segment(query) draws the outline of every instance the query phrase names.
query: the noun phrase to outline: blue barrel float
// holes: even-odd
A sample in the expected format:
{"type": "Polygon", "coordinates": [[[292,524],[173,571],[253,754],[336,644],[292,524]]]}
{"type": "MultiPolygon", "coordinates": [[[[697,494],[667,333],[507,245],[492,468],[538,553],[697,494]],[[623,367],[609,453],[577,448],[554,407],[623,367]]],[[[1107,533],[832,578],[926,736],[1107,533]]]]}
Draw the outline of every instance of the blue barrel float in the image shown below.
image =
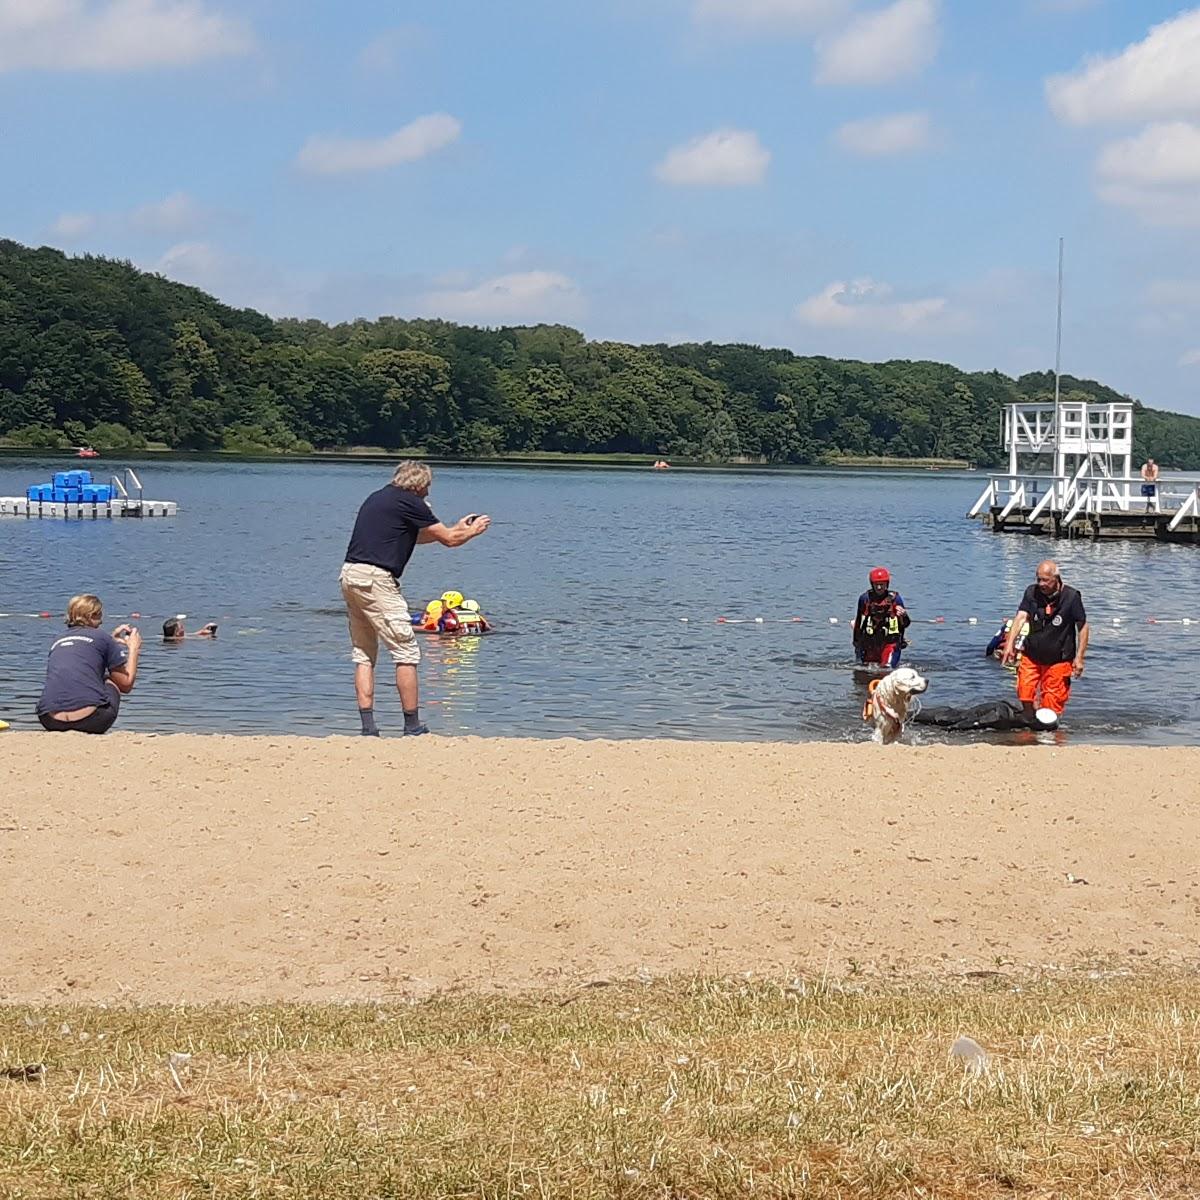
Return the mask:
{"type": "Polygon", "coordinates": [[[112,484],[93,484],[91,472],[87,470],[73,470],[55,473],[52,482],[32,485],[26,488],[26,497],[30,502],[80,504],[109,504],[113,498],[112,484]]]}

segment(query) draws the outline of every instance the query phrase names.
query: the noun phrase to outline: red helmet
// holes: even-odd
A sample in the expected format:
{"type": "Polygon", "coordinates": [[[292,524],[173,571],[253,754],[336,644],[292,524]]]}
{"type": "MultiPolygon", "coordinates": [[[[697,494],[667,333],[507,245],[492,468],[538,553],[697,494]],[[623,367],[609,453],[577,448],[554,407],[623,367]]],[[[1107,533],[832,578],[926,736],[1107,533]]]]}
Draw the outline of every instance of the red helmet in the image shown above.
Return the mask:
{"type": "Polygon", "coordinates": [[[878,567],[871,570],[869,574],[869,582],[873,584],[876,583],[890,583],[890,576],[888,570],[882,567],[878,567]]]}

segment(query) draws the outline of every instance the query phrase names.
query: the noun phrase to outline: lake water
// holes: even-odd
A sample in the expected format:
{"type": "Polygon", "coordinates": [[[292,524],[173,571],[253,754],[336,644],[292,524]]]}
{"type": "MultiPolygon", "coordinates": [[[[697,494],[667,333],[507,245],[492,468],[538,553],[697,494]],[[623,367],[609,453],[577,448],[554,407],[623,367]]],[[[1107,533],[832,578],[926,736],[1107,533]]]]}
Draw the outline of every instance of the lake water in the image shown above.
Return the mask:
{"type": "MultiPolygon", "coordinates": [[[[448,523],[468,510],[492,514],[492,531],[464,548],[418,547],[403,586],[414,609],[451,586],[479,599],[499,631],[482,639],[423,638],[422,712],[435,732],[446,734],[778,740],[863,739],[862,684],[854,676],[847,621],[871,565],[886,564],[916,620],[905,661],[930,676],[926,704],[975,703],[1012,692],[1012,678],[982,652],[999,619],[1013,611],[1040,555],[1052,554],[1084,596],[1093,626],[1092,650],[1058,739],[1166,744],[1197,741],[1196,651],[1200,644],[1200,550],[1152,543],[1069,543],[994,534],[963,518],[985,483],[979,475],[932,472],[712,472],[475,467],[436,467],[431,504],[448,523]],[[764,620],[764,624],[719,624],[718,617],[764,620]],[[1197,624],[1150,624],[1151,617],[1197,624]]],[[[0,718],[30,729],[45,656],[70,594],[93,590],[106,604],[106,627],[137,611],[146,642],[137,689],[123,707],[119,729],[352,734],[358,725],[337,575],[357,505],[391,475],[385,464],[136,463],[150,497],[179,501],[177,519],[90,521],[0,519],[0,610],[11,615],[53,611],[53,620],[17,615],[0,617],[0,718]],[[187,612],[189,628],[219,620],[219,639],[165,647],[157,637],[164,616],[187,612]]],[[[0,495],[14,495],[68,465],[59,459],[0,461],[0,495]]],[[[375,702],[384,733],[400,729],[399,706],[385,666],[375,702]]],[[[964,739],[923,729],[919,740],[964,739]]]]}

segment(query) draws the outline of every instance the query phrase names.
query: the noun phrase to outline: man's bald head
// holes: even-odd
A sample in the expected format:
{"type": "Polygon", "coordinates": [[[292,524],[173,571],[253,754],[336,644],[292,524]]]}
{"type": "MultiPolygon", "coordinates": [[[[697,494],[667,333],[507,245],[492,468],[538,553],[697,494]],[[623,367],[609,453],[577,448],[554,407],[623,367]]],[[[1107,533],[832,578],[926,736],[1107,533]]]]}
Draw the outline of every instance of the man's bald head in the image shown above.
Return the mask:
{"type": "Polygon", "coordinates": [[[1053,590],[1061,581],[1058,565],[1055,561],[1047,559],[1042,561],[1037,565],[1036,572],[1037,583],[1044,589],[1053,590]]]}

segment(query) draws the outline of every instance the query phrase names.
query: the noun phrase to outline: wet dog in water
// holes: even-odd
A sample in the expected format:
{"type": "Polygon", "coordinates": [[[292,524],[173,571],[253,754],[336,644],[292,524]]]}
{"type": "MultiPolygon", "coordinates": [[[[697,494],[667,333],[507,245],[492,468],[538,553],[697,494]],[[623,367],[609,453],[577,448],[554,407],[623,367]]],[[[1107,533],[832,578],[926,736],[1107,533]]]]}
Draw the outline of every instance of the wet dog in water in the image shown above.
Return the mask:
{"type": "Polygon", "coordinates": [[[877,682],[872,683],[863,713],[864,719],[874,721],[873,740],[883,744],[893,744],[899,737],[908,719],[911,699],[914,695],[925,692],[928,686],[928,681],[912,668],[903,667],[894,670],[877,682]]]}

